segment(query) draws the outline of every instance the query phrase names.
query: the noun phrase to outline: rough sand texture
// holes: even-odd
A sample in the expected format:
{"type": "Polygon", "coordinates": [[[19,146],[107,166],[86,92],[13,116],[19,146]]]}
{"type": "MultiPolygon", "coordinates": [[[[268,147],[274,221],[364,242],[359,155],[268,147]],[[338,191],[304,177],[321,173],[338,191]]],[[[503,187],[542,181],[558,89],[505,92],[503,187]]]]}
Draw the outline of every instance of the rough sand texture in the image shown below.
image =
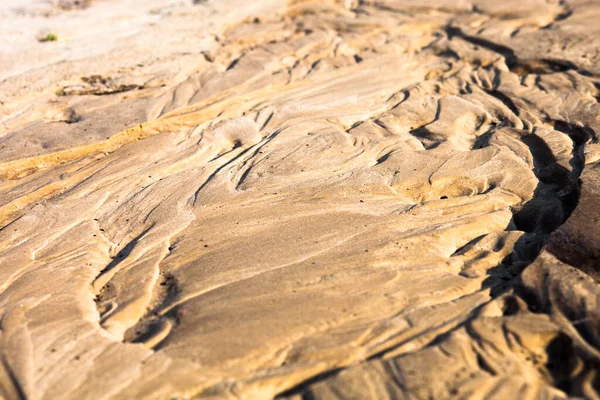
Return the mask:
{"type": "Polygon", "coordinates": [[[0,395],[7,399],[182,399],[193,398],[288,399],[549,399],[600,396],[600,144],[600,3],[580,0],[506,0],[222,1],[118,0],[27,2],[8,0],[0,5],[0,332],[0,395]]]}

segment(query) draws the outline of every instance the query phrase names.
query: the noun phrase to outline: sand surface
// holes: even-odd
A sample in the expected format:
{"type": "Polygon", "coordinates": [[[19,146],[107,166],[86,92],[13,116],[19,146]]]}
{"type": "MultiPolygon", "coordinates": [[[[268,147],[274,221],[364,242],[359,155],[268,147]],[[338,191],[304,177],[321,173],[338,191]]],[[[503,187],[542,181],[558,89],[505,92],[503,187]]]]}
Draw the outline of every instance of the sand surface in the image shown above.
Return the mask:
{"type": "Polygon", "coordinates": [[[7,399],[445,399],[548,399],[600,397],[600,98],[600,2],[577,0],[321,0],[317,1],[161,0],[7,0],[0,3],[0,305],[0,398],[7,399]]]}

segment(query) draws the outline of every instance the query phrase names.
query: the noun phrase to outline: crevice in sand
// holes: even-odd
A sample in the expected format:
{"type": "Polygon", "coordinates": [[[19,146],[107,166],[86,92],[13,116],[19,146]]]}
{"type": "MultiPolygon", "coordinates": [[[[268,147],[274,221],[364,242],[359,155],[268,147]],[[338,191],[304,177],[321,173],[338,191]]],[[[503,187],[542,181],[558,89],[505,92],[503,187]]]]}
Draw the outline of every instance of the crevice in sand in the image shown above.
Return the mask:
{"type": "Polygon", "coordinates": [[[167,313],[161,312],[174,302],[179,293],[178,285],[175,277],[170,273],[159,268],[160,277],[154,288],[151,303],[153,305],[139,321],[125,332],[124,338],[123,342],[136,343],[142,343],[147,347],[157,351],[162,343],[179,322],[177,307],[170,308],[167,313]]]}
{"type": "Polygon", "coordinates": [[[482,47],[498,54],[504,58],[506,65],[510,71],[520,76],[531,74],[548,74],[560,72],[574,71],[584,76],[590,77],[595,75],[593,73],[576,65],[572,62],[568,60],[551,58],[527,59],[523,59],[518,57],[513,49],[509,47],[478,36],[474,36],[464,33],[462,29],[458,27],[450,25],[444,29],[450,41],[456,37],[478,46],[482,47]]]}
{"type": "MultiPolygon", "coordinates": [[[[0,368],[2,371],[2,377],[0,381],[2,384],[0,388],[0,394],[8,399],[9,398],[17,400],[26,400],[27,398],[26,393],[12,369],[10,364],[6,361],[4,355],[1,358],[0,368]],[[8,382],[5,380],[8,379],[8,382]]],[[[2,332],[0,328],[0,335],[2,332]]]]}

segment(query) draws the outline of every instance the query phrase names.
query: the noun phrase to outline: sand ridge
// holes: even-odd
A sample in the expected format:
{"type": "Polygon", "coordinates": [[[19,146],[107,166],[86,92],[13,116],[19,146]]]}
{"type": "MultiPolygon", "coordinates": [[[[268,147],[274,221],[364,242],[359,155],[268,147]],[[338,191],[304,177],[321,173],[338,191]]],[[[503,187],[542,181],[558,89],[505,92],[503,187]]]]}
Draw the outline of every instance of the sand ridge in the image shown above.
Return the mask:
{"type": "MultiPolygon", "coordinates": [[[[37,44],[53,54],[53,65],[20,48],[22,65],[6,64],[0,89],[3,94],[0,169],[0,391],[6,399],[337,398],[598,398],[599,335],[598,331],[597,216],[600,95],[594,18],[600,11],[595,3],[530,1],[292,1],[178,3],[160,0],[123,5],[122,13],[137,5],[136,29],[118,30],[118,19],[88,34],[110,38],[91,53],[83,38],[37,44]]],[[[74,34],[115,2],[98,0],[81,7],[2,9],[2,19],[15,12],[28,25],[72,20],[74,34]]]]}

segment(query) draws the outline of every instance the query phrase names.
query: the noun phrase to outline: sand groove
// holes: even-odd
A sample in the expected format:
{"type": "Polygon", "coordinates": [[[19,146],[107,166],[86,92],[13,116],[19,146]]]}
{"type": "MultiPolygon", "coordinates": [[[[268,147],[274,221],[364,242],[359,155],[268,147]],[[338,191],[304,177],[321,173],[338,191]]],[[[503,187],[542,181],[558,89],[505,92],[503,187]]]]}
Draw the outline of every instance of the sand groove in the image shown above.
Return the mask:
{"type": "MultiPolygon", "coordinates": [[[[4,92],[0,200],[0,393],[8,399],[335,398],[598,398],[599,350],[597,206],[600,114],[595,22],[600,6],[584,2],[402,1],[267,1],[243,6],[231,1],[178,5],[153,0],[146,17],[153,23],[127,35],[129,44],[96,49],[119,67],[100,66],[79,57],[80,38],[55,50],[63,59],[44,85],[63,89],[51,93],[21,84],[38,76],[35,69],[12,68],[0,85],[4,92]]],[[[84,20],[105,9],[100,1],[83,10],[54,12],[78,12],[84,20]]]]}

